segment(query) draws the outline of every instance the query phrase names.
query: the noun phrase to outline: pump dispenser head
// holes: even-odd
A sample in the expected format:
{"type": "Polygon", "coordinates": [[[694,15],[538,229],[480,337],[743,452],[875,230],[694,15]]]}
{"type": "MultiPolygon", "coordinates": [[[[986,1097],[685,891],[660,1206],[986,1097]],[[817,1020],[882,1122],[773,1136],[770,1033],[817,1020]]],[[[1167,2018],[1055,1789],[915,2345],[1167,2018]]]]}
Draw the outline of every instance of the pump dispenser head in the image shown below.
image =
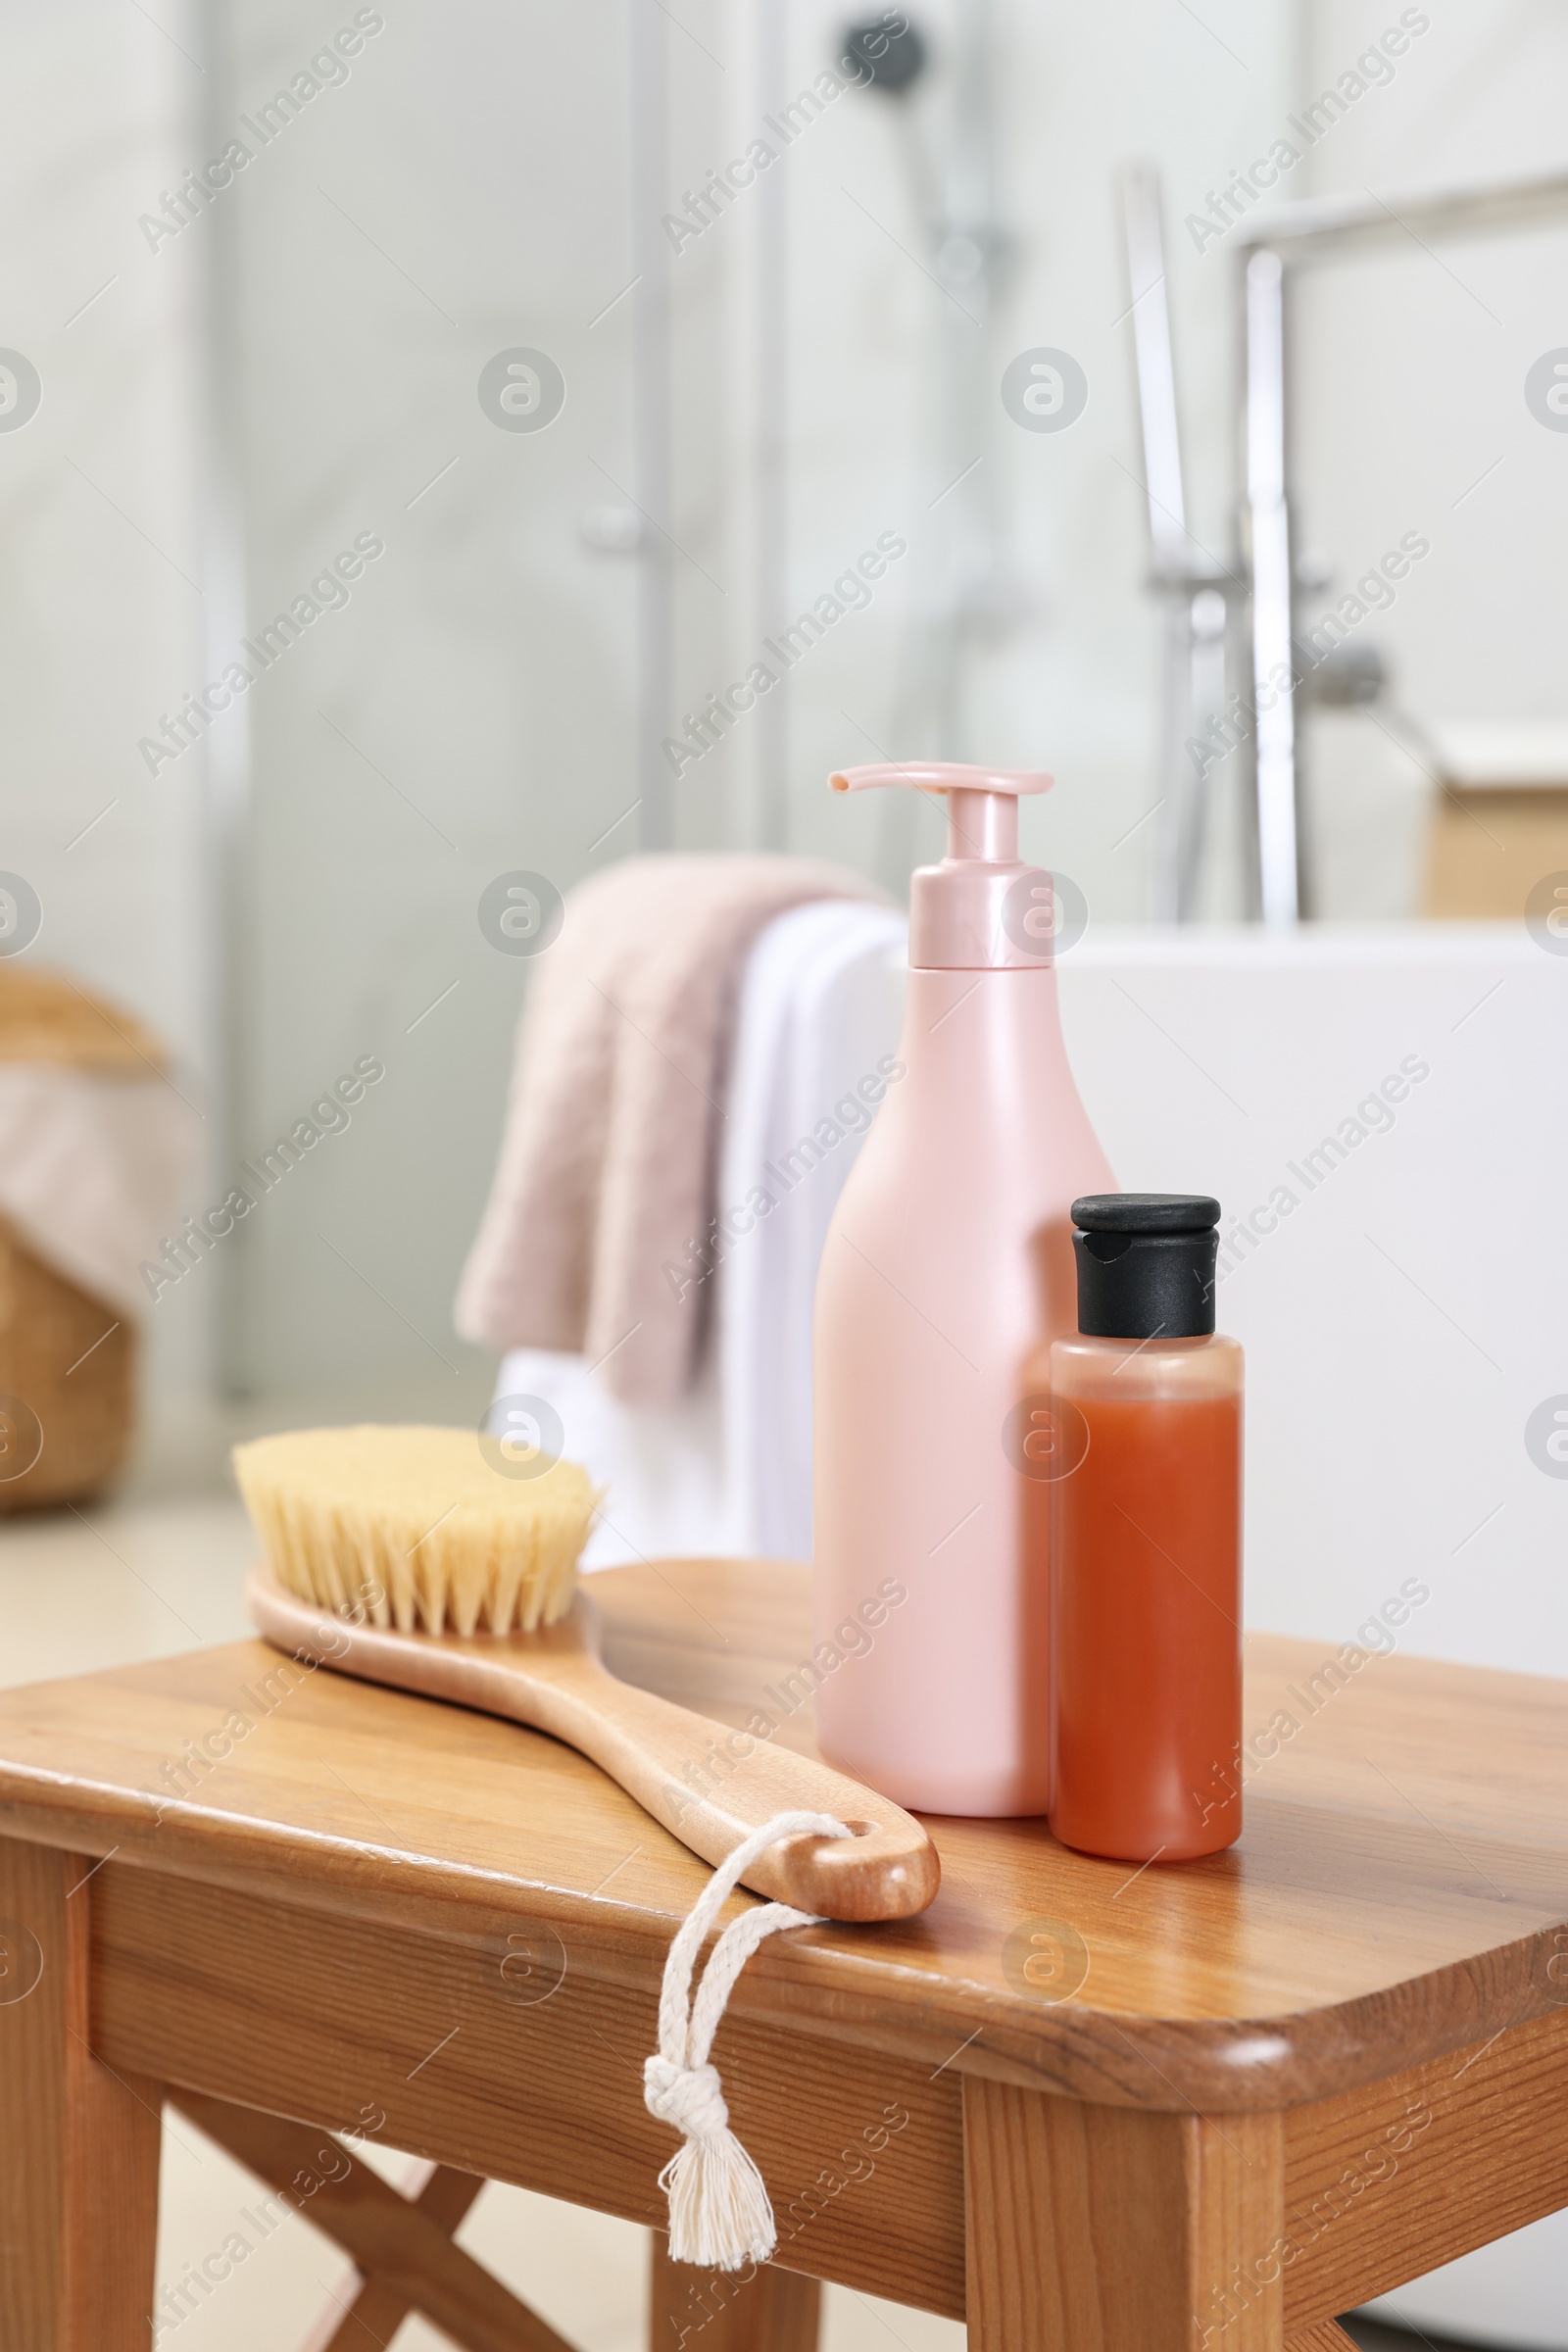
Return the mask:
{"type": "Polygon", "coordinates": [[[909,960],[917,968],[1028,968],[1051,962],[1055,924],[1054,895],[1049,871],[1021,863],[1017,855],[1017,804],[1019,796],[1047,791],[1054,779],[1044,771],[1004,771],[951,762],[886,762],[833,771],[831,788],[842,793],[894,784],[947,797],[949,839],[942,864],[917,868],[911,879],[909,960]]]}

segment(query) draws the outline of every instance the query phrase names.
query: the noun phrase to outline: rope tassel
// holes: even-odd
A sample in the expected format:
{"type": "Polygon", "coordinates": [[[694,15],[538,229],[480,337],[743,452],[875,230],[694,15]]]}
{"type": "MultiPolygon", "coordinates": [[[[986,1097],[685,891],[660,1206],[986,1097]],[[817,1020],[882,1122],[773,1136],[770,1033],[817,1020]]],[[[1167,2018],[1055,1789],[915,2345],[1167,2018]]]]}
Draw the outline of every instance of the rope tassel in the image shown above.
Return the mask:
{"type": "Polygon", "coordinates": [[[853,1834],[833,1816],[804,1811],[781,1813],[751,1835],[718,1867],[671,1942],[663,1973],[659,2015],[659,2049],[645,2063],[645,2100],[651,2114],[683,2134],[683,2144],[659,2175],[669,2208],[669,2251],[672,2259],[726,2271],[770,2258],[776,2242],[775,2222],[764,2183],[750,2155],[731,2132],[720,2077],[708,2055],[741,1968],[765,1937],[778,1931],[820,1923],[819,1917],[777,1902],[750,1910],[721,1933],[693,1998],[692,1980],[697,1957],[725,1901],[752,1863],[779,1838],[800,1836],[844,1838],[853,1834]]]}

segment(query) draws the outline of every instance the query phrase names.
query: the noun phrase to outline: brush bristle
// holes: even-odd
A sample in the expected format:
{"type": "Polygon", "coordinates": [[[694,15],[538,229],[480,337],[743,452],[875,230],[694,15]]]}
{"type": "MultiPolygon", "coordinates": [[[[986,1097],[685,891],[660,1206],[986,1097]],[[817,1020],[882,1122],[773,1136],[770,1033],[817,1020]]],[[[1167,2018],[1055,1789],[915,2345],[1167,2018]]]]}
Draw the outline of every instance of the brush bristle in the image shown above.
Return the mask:
{"type": "Polygon", "coordinates": [[[533,1478],[513,1478],[490,1466],[471,1429],[362,1426],[275,1435],[234,1447],[233,1462],[241,1493],[274,1574],[290,1592],[322,1607],[400,1630],[471,1634],[481,1623],[497,1634],[557,1622],[571,1604],[578,1563],[600,1497],[585,1470],[563,1459],[533,1478]]]}

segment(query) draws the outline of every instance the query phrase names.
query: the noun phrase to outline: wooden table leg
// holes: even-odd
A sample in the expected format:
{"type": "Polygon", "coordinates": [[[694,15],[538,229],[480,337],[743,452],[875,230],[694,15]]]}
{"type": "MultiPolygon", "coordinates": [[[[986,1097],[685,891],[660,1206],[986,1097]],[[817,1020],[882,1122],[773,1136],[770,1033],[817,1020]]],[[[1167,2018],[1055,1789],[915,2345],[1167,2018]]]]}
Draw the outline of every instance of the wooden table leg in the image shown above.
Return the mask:
{"type": "Polygon", "coordinates": [[[89,2045],[89,1926],[92,1861],[9,1839],[0,1839],[0,2342],[7,2352],[148,2352],[152,2337],[162,2095],[156,2087],[112,2072],[94,2060],[89,2045]]]}
{"type": "Polygon", "coordinates": [[[1283,2352],[1283,2133],[1278,2116],[1206,2117],[1096,2106],[967,2077],[964,2083],[967,2298],[970,2352],[1066,2352],[1067,2347],[1094,2346],[1096,2352],[1283,2352]]]}
{"type": "MultiPolygon", "coordinates": [[[[389,2347],[414,2305],[396,2289],[355,2271],[359,2283],[349,2289],[354,2299],[346,2307],[333,2303],[301,2352],[374,2352],[374,2346],[389,2347]]],[[[406,2182],[403,2191],[449,2235],[453,2235],[485,2185],[482,2180],[450,2168],[431,2165],[421,2185],[411,2188],[406,2182]]]]}
{"type": "MultiPolygon", "coordinates": [[[[452,2240],[443,2212],[458,2201],[460,2177],[434,2199],[407,2199],[331,2133],[177,2087],[170,2096],[177,2109],[348,2253],[363,2276],[427,2318],[464,2352],[574,2352],[570,2344],[452,2240]]],[[[368,2343],[368,2332],[357,2325],[345,2332],[345,2341],[368,2343]]]]}
{"type": "Polygon", "coordinates": [[[821,2292],[820,2281],[768,2265],[733,2274],[706,2271],[670,2260],[663,2232],[652,2232],[652,2282],[649,2352],[817,2352],[821,2292]]]}

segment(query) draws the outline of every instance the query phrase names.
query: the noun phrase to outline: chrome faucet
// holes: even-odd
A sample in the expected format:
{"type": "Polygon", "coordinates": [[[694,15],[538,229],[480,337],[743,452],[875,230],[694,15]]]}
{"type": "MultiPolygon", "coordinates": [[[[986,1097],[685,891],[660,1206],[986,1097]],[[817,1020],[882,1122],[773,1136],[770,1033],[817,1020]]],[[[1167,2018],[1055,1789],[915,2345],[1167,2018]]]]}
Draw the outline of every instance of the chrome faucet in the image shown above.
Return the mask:
{"type": "MultiPolygon", "coordinates": [[[[1441,190],[1389,203],[1381,198],[1299,200],[1250,221],[1235,248],[1244,373],[1240,549],[1230,568],[1195,558],[1182,505],[1176,394],[1165,288],[1157,174],[1146,165],[1125,175],[1122,186],[1152,545],[1151,586],[1167,600],[1165,727],[1161,776],[1168,808],[1159,910],[1191,920],[1209,795],[1189,747],[1171,728],[1172,710],[1203,716],[1202,705],[1241,712],[1231,734],[1246,764],[1251,911],[1269,926],[1290,927],[1310,911],[1303,843],[1299,714],[1311,663],[1297,638],[1290,406],[1292,286],[1298,270],[1402,241],[1424,246],[1446,237],[1522,228],[1568,213],[1568,173],[1466,190],[1441,190]],[[1201,667],[1198,610],[1203,592],[1219,594],[1240,624],[1235,690],[1229,697],[1201,667]]],[[[1359,664],[1339,663],[1309,689],[1316,699],[1362,703],[1376,698],[1382,676],[1364,657],[1359,664]]]]}

